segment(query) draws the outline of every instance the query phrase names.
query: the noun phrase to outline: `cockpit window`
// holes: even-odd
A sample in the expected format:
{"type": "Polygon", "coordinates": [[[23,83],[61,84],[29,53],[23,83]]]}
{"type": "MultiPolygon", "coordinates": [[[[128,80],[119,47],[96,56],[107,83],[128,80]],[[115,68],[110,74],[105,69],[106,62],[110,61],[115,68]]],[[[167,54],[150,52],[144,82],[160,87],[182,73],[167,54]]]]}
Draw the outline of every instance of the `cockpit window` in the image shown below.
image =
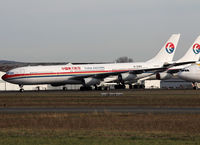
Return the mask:
{"type": "Polygon", "coordinates": [[[13,75],[15,73],[13,72],[8,72],[5,74],[9,75],[13,75]]]}

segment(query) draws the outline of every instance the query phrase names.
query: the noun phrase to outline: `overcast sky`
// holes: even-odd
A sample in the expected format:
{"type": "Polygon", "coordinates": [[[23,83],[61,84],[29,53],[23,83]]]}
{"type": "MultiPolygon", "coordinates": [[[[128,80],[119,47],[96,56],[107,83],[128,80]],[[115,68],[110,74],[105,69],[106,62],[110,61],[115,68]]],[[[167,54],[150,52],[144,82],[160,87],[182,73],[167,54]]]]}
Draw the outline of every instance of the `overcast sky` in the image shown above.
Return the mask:
{"type": "Polygon", "coordinates": [[[175,56],[175,60],[181,57],[187,50],[200,33],[200,21],[199,17],[200,11],[200,1],[196,0],[0,0],[0,60],[12,60],[30,62],[61,62],[65,61],[76,62],[101,62],[112,61],[121,56],[127,56],[131,58],[135,61],[144,61],[154,56],[165,43],[172,33],[182,33],[175,56]]]}

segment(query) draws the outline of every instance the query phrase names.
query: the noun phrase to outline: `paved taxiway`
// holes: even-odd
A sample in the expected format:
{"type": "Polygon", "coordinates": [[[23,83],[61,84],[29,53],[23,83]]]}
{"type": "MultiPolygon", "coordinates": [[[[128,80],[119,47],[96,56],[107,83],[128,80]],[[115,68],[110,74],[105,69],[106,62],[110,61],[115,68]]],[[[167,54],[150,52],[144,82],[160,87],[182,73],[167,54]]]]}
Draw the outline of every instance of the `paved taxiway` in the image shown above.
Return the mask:
{"type": "Polygon", "coordinates": [[[200,108],[162,108],[144,107],[122,107],[118,106],[120,107],[96,107],[92,108],[86,107],[79,107],[57,108],[0,108],[0,112],[3,113],[40,113],[44,112],[61,113],[85,113],[100,112],[98,113],[108,112],[127,113],[200,113],[200,108]]]}

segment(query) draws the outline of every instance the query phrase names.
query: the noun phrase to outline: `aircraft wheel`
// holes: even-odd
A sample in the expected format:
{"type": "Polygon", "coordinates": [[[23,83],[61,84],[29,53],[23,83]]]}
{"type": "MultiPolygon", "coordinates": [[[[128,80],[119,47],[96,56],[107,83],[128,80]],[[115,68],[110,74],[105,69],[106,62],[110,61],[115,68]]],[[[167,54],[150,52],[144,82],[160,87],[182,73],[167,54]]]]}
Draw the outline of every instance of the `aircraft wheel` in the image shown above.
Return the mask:
{"type": "Polygon", "coordinates": [[[67,90],[67,87],[64,87],[62,88],[64,92],[65,91],[67,90]]]}
{"type": "Polygon", "coordinates": [[[24,92],[24,89],[21,89],[18,91],[23,92],[24,92]]]}
{"type": "Polygon", "coordinates": [[[145,88],[145,85],[140,85],[140,88],[143,89],[145,88]]]}
{"type": "Polygon", "coordinates": [[[90,87],[82,86],[80,88],[81,91],[87,91],[92,90],[92,87],[88,86],[90,87]]]}
{"type": "Polygon", "coordinates": [[[192,86],[194,90],[197,90],[198,88],[196,82],[192,82],[192,86]]]}
{"type": "Polygon", "coordinates": [[[115,85],[115,89],[125,89],[125,85],[115,85]]]}
{"type": "Polygon", "coordinates": [[[85,91],[85,87],[83,86],[81,86],[80,89],[80,91],[85,91]]]}
{"type": "Polygon", "coordinates": [[[95,87],[94,85],[96,91],[98,88],[95,84],[95,87]]]}
{"type": "Polygon", "coordinates": [[[102,90],[102,87],[98,87],[98,90],[102,90]]]}
{"type": "Polygon", "coordinates": [[[22,92],[24,91],[23,86],[24,85],[19,85],[20,89],[19,91],[22,92]]]}
{"type": "Polygon", "coordinates": [[[194,87],[193,85],[193,90],[197,90],[198,89],[196,85],[194,87]]]}
{"type": "Polygon", "coordinates": [[[108,90],[108,87],[104,87],[104,90],[108,90]]]}

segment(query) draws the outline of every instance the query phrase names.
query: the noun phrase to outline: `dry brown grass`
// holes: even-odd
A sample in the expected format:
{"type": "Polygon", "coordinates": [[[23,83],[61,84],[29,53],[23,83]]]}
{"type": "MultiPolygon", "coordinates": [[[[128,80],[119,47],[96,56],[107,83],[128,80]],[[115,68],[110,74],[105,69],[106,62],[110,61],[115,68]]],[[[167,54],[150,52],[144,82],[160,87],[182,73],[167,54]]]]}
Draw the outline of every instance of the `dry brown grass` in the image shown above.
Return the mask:
{"type": "MultiPolygon", "coordinates": [[[[101,96],[102,91],[82,92],[78,91],[70,92],[72,91],[61,92],[63,91],[57,92],[26,92],[22,93],[16,92],[10,93],[6,93],[0,92],[0,107],[56,107],[79,106],[152,106],[157,107],[162,106],[162,107],[166,106],[173,107],[200,107],[200,90],[149,90],[127,91],[121,90],[116,92],[121,92],[124,94],[121,96],[101,96]]],[[[114,92],[116,91],[111,91],[114,92]]]]}
{"type": "Polygon", "coordinates": [[[3,130],[30,130],[28,131],[35,130],[49,130],[49,132],[54,131],[82,131],[80,130],[89,131],[95,131],[130,132],[156,133],[165,133],[195,135],[200,135],[200,114],[130,114],[110,113],[106,112],[104,113],[75,114],[61,113],[60,114],[54,113],[18,114],[0,114],[0,129],[3,130]]]}

